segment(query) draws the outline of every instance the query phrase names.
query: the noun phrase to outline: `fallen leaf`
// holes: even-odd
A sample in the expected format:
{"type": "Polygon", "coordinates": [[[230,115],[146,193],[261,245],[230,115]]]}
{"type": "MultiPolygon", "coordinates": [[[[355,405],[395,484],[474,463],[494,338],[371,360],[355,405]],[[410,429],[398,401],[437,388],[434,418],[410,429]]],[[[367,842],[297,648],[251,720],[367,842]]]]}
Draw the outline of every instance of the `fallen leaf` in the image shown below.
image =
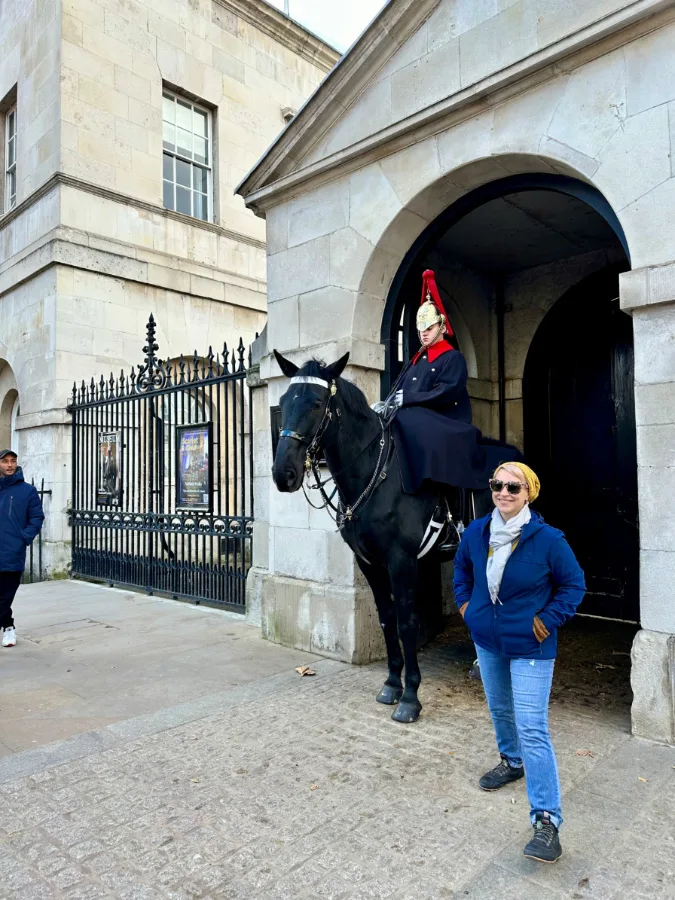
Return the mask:
{"type": "Polygon", "coordinates": [[[594,758],[594,754],[592,750],[588,749],[579,749],[576,751],[576,755],[582,757],[589,757],[594,758]]]}
{"type": "Polygon", "coordinates": [[[200,779],[198,778],[190,778],[191,782],[198,783],[200,783],[200,779]]]}
{"type": "Polygon", "coordinates": [[[448,751],[448,755],[454,755],[455,753],[455,751],[448,751]]]}
{"type": "Polygon", "coordinates": [[[312,676],[316,674],[314,670],[307,666],[300,666],[296,667],[295,671],[302,676],[312,676]]]}
{"type": "Polygon", "coordinates": [[[589,883],[589,878],[587,877],[583,877],[578,883],[579,888],[580,887],[586,887],[589,883]]]}
{"type": "Polygon", "coordinates": [[[646,783],[648,782],[648,779],[638,776],[638,780],[641,782],[646,783]]]}
{"type": "Polygon", "coordinates": [[[312,784],[314,785],[311,785],[310,790],[314,791],[318,789],[320,787],[316,784],[312,784]]]}

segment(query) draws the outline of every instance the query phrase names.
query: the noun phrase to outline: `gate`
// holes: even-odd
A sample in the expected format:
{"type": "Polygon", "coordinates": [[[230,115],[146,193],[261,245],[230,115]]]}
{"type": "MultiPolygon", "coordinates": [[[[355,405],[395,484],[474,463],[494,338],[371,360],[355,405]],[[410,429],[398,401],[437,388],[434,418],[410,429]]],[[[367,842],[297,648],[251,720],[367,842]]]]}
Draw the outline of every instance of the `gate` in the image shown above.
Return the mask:
{"type": "Polygon", "coordinates": [[[243,340],[231,353],[225,344],[222,355],[194,356],[172,361],[158,359],[153,315],[148,321],[144,363],[129,374],[74,387],[69,411],[72,416],[72,574],[195,600],[243,611],[245,604],[245,581],[250,564],[253,521],[252,414],[243,340]]]}

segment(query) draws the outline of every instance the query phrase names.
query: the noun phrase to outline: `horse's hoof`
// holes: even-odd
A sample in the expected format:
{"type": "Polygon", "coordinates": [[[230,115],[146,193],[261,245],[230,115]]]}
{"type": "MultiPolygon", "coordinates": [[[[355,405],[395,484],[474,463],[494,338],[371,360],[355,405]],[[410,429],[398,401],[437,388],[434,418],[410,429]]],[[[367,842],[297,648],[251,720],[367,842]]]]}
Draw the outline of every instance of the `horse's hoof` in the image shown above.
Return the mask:
{"type": "Polygon", "coordinates": [[[397,706],[396,710],[392,714],[392,719],[397,722],[406,724],[414,722],[418,719],[422,708],[421,703],[417,702],[400,701],[397,706]]]}
{"type": "Polygon", "coordinates": [[[395,705],[401,698],[403,691],[403,687],[395,687],[385,684],[379,693],[376,698],[377,702],[387,705],[395,705]]]}

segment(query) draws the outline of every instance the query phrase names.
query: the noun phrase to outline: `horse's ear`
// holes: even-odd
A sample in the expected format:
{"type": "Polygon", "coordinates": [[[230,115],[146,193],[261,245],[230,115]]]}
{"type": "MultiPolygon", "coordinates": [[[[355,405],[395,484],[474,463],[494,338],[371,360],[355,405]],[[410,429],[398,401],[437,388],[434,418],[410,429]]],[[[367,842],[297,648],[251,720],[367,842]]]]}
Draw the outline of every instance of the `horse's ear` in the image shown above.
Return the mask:
{"type": "Polygon", "coordinates": [[[337,379],[343,372],[348,362],[350,354],[348,352],[337,361],[331,365],[326,367],[326,376],[329,381],[337,379]]]}
{"type": "Polygon", "coordinates": [[[273,351],[276,359],[281,369],[283,374],[290,378],[294,377],[299,370],[299,367],[289,360],[285,358],[275,349],[273,351]]]}

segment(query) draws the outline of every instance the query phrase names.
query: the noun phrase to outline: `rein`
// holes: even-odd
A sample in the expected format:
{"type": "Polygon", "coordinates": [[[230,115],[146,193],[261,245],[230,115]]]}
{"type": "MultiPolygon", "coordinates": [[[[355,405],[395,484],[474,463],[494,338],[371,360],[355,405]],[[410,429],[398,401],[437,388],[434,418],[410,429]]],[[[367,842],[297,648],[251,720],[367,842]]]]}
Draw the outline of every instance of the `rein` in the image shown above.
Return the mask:
{"type": "MultiPolygon", "coordinates": [[[[353,460],[328,479],[321,480],[318,463],[323,437],[333,417],[331,405],[333,399],[337,394],[337,386],[334,379],[329,383],[322,379],[310,376],[296,376],[291,379],[291,384],[315,384],[328,389],[328,396],[322,417],[314,436],[310,439],[295,431],[285,430],[280,431],[280,437],[287,437],[307,445],[305,461],[305,473],[308,480],[310,472],[314,475],[315,485],[308,485],[309,490],[318,490],[323,500],[322,505],[318,506],[311,502],[303,479],[303,492],[309,504],[315,509],[327,509],[337,526],[338,530],[342,530],[346,523],[354,520],[356,510],[366,504],[374,492],[377,485],[386,478],[386,460],[383,467],[382,462],[387,439],[391,447],[391,436],[388,427],[385,434],[385,424],[379,419],[381,431],[379,438],[380,449],[373,474],[365,489],[353,504],[347,505],[339,497],[337,507],[333,502],[334,495],[339,492],[335,478],[353,466],[378,438],[378,434],[361,450],[353,460]],[[325,485],[335,482],[335,486],[330,496],[325,489],[325,485]]],[[[340,411],[336,409],[339,423],[340,411]]]]}

